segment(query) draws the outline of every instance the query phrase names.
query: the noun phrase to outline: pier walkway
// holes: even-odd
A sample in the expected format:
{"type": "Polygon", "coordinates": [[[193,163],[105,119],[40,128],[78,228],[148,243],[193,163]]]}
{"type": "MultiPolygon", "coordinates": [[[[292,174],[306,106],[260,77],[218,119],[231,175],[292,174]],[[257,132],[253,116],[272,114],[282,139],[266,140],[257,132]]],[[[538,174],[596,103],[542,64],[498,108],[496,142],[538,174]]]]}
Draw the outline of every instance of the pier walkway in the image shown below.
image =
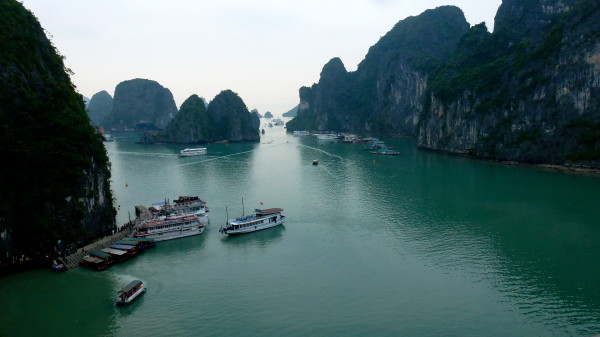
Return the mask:
{"type": "Polygon", "coordinates": [[[91,250],[95,249],[99,250],[103,248],[110,247],[115,242],[120,240],[131,233],[131,229],[124,229],[124,230],[117,232],[112,235],[106,237],[95,242],[91,243],[80,249],[75,253],[70,255],[64,259],[66,263],[67,269],[71,269],[79,266],[79,264],[85,255],[91,250]]]}

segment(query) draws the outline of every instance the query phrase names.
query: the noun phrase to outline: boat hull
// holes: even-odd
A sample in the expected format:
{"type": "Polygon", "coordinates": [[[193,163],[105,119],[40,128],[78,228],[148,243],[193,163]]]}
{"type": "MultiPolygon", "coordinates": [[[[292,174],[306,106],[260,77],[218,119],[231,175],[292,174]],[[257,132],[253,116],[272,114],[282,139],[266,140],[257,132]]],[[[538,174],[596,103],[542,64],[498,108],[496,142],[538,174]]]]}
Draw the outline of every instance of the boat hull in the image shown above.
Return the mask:
{"type": "Polygon", "coordinates": [[[135,238],[144,238],[153,239],[156,241],[164,241],[181,238],[198,235],[202,234],[204,230],[205,226],[198,226],[200,227],[187,228],[165,232],[157,233],[151,233],[144,235],[136,235],[135,238]]]}
{"type": "Polygon", "coordinates": [[[146,289],[147,288],[143,287],[141,288],[130,296],[124,299],[118,298],[116,304],[119,306],[125,306],[130,304],[138,297],[144,293],[145,293],[146,289]]]}
{"type": "Polygon", "coordinates": [[[237,235],[255,232],[258,231],[274,227],[275,227],[284,223],[285,217],[275,222],[268,223],[255,226],[232,230],[227,230],[223,229],[221,232],[224,234],[231,235],[237,235]]]}
{"type": "Polygon", "coordinates": [[[188,148],[181,151],[180,152],[179,157],[188,157],[193,156],[206,155],[207,153],[207,149],[205,148],[196,148],[192,149],[188,148]]]}

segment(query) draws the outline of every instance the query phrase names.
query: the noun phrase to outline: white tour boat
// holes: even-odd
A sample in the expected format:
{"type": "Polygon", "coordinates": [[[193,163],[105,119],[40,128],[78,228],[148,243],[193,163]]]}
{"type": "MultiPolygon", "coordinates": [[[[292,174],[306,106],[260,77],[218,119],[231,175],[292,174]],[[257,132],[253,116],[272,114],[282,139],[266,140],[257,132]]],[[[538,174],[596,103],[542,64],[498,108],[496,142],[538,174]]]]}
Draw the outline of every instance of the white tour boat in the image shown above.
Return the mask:
{"type": "Polygon", "coordinates": [[[180,151],[179,157],[187,157],[192,156],[203,155],[207,154],[207,148],[187,148],[185,149],[180,151]]]}
{"type": "Polygon", "coordinates": [[[198,196],[179,196],[178,199],[173,200],[174,204],[170,209],[172,213],[185,214],[192,214],[199,218],[199,221],[204,225],[208,225],[208,217],[209,209],[205,201],[201,200],[198,196]]]}
{"type": "Polygon", "coordinates": [[[309,132],[307,131],[294,131],[293,134],[295,136],[305,136],[309,135],[309,132]]]}
{"type": "Polygon", "coordinates": [[[138,280],[134,280],[127,285],[119,291],[116,304],[119,305],[126,305],[130,304],[133,300],[146,291],[146,288],[142,285],[142,281],[138,280]]]}
{"type": "Polygon", "coordinates": [[[221,228],[219,231],[224,234],[231,235],[249,233],[273,227],[282,224],[286,217],[280,213],[284,210],[280,208],[261,209],[256,209],[255,215],[247,216],[230,220],[228,220],[226,226],[221,228]]]}
{"type": "Polygon", "coordinates": [[[135,229],[133,236],[137,238],[144,238],[153,239],[156,241],[162,241],[197,235],[202,234],[204,230],[205,226],[201,221],[200,218],[193,214],[172,214],[165,216],[161,216],[155,219],[145,220],[135,229]]]}
{"type": "Polygon", "coordinates": [[[320,140],[328,140],[337,139],[337,134],[317,134],[317,138],[320,140]]]}

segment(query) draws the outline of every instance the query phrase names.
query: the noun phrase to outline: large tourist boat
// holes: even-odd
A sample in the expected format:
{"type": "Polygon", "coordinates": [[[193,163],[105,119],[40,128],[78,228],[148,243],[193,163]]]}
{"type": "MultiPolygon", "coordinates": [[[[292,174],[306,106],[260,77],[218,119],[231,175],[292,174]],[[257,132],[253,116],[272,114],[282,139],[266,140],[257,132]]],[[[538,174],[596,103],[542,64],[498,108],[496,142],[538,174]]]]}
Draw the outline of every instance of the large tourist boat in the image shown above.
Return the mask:
{"type": "Polygon", "coordinates": [[[285,216],[280,213],[284,210],[281,208],[272,208],[268,209],[256,209],[254,215],[237,218],[228,221],[225,227],[222,227],[219,231],[224,234],[231,235],[241,234],[253,232],[281,225],[285,221],[285,216]]]}
{"type": "Polygon", "coordinates": [[[202,224],[208,224],[208,215],[209,209],[205,201],[201,200],[198,196],[179,196],[178,199],[173,200],[174,205],[170,208],[173,213],[184,214],[193,214],[197,216],[202,224]]]}
{"type": "Polygon", "coordinates": [[[187,148],[185,149],[180,151],[179,157],[185,157],[194,156],[203,155],[207,154],[207,148],[187,148]]]}
{"type": "Polygon", "coordinates": [[[202,234],[204,230],[205,226],[195,214],[171,214],[166,216],[159,216],[158,218],[142,221],[133,234],[133,238],[144,238],[153,239],[156,241],[162,241],[197,235],[202,234]]]}
{"type": "Polygon", "coordinates": [[[309,134],[309,132],[308,131],[298,130],[297,131],[293,131],[293,135],[296,136],[308,136],[309,134]]]}
{"type": "Polygon", "coordinates": [[[200,222],[206,226],[208,223],[208,215],[209,209],[205,201],[201,200],[198,196],[178,196],[180,198],[173,200],[173,206],[167,201],[155,203],[150,207],[148,209],[154,217],[164,216],[177,214],[192,215],[197,216],[200,222]]]}
{"type": "Polygon", "coordinates": [[[121,306],[130,304],[133,300],[146,291],[146,289],[143,285],[141,280],[134,280],[127,285],[119,291],[117,299],[116,304],[121,306]]]}
{"type": "Polygon", "coordinates": [[[329,133],[325,133],[321,134],[318,134],[316,135],[318,140],[331,140],[339,138],[337,134],[329,133]]]}

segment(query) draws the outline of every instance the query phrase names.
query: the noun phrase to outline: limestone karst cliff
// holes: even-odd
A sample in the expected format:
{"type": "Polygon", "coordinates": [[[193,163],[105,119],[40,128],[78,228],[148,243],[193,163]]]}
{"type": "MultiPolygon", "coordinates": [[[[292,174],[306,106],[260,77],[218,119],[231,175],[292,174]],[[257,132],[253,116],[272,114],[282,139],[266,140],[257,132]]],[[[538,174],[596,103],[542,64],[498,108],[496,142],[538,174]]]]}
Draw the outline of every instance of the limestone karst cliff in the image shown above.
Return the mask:
{"type": "Polygon", "coordinates": [[[600,56],[600,3],[596,0],[504,0],[496,13],[494,33],[490,33],[484,23],[470,27],[459,8],[444,6],[401,21],[372,47],[355,72],[346,72],[341,60],[334,58],[324,67],[318,84],[300,89],[300,104],[297,117],[288,123],[288,129],[352,131],[383,136],[416,136],[421,148],[473,155],[477,157],[533,163],[570,164],[600,167],[600,56]]]}
{"type": "Polygon", "coordinates": [[[215,97],[209,104],[208,108],[209,122],[210,126],[209,131],[211,141],[219,141],[226,140],[231,142],[252,141],[259,141],[260,137],[258,128],[260,124],[257,114],[251,114],[243,101],[237,94],[230,90],[224,90],[215,97]]]}
{"type": "Polygon", "coordinates": [[[51,44],[35,16],[16,0],[1,0],[0,5],[0,124],[0,150],[3,160],[0,166],[0,261],[9,256],[52,252],[59,239],[66,244],[87,240],[100,236],[114,227],[115,215],[110,186],[110,174],[108,158],[100,136],[91,127],[82,98],[75,90],[61,56],[51,44]]]}
{"type": "Polygon", "coordinates": [[[197,144],[224,141],[235,142],[256,141],[260,139],[259,134],[260,118],[257,111],[249,112],[241,98],[231,90],[224,90],[209,103],[208,108],[204,104],[204,100],[196,95],[189,97],[182,105],[175,117],[167,126],[165,131],[147,131],[142,135],[141,142],[146,143],[164,143],[197,144]]]}
{"type": "Polygon", "coordinates": [[[204,143],[209,142],[208,121],[208,110],[202,99],[196,95],[192,95],[182,104],[179,111],[174,118],[168,125],[165,131],[165,135],[166,141],[173,143],[191,144],[204,143]]]}
{"type": "Polygon", "coordinates": [[[169,89],[165,88],[155,81],[139,78],[121,82],[116,87],[112,111],[103,121],[105,129],[110,130],[124,131],[141,130],[163,130],[175,115],[177,110],[173,96],[169,89]]]}
{"type": "Polygon", "coordinates": [[[288,130],[331,130],[374,133],[385,135],[413,135],[417,121],[416,116],[424,97],[428,75],[434,67],[446,61],[456,47],[460,39],[470,28],[460,8],[452,6],[445,6],[426,11],[419,16],[407,18],[399,22],[371,48],[355,72],[347,72],[340,58],[334,58],[324,66],[318,83],[309,88],[305,87],[300,89],[300,101],[297,116],[287,124],[288,130]]]}
{"type": "Polygon", "coordinates": [[[425,101],[418,130],[418,142],[420,147],[457,153],[467,153],[478,157],[534,163],[569,164],[600,167],[600,27],[600,3],[596,1],[525,1],[505,0],[498,11],[494,33],[479,38],[479,49],[462,52],[465,62],[462,66],[446,67],[448,71],[442,76],[433,77],[429,84],[431,90],[425,101]]]}
{"type": "Polygon", "coordinates": [[[113,99],[108,92],[104,91],[100,91],[92,96],[88,104],[86,109],[88,113],[90,119],[93,125],[98,125],[102,126],[104,119],[109,115],[112,110],[113,104],[113,99]]]}
{"type": "Polygon", "coordinates": [[[296,117],[299,106],[298,105],[288,111],[282,114],[282,117],[296,117]]]}

